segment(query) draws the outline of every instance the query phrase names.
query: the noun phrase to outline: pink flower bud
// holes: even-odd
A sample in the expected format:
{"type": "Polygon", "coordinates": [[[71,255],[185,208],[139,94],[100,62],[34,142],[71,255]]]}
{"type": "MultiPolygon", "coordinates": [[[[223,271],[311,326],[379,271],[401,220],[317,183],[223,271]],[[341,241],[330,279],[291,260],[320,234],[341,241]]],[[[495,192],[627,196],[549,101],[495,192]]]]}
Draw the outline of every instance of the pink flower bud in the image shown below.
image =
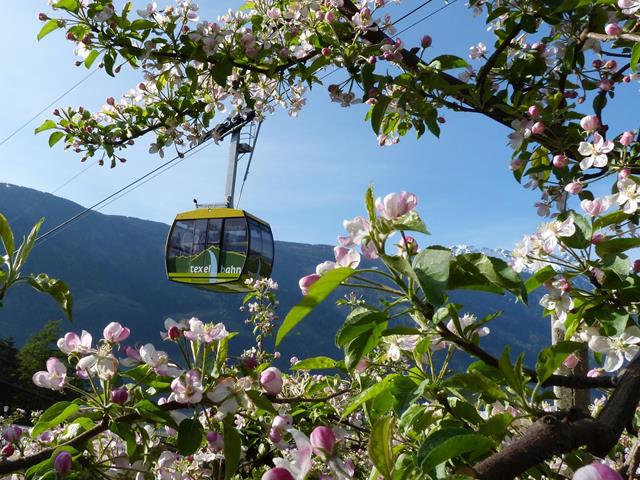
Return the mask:
{"type": "Polygon", "coordinates": [[[5,457],[9,457],[12,456],[15,451],[14,445],[10,443],[6,445],[0,450],[0,454],[5,457]]]}
{"type": "Polygon", "coordinates": [[[111,106],[113,106],[115,105],[115,101],[114,97],[109,97],[106,99],[106,103],[111,106]]]}
{"type": "Polygon", "coordinates": [[[586,116],[581,119],[580,124],[583,130],[588,132],[592,132],[596,130],[600,127],[600,121],[596,115],[589,115],[591,116],[586,116]]]}
{"type": "Polygon", "coordinates": [[[544,123],[542,122],[537,122],[532,126],[531,131],[533,134],[540,135],[544,133],[545,127],[544,123]]]}
{"type": "Polygon", "coordinates": [[[421,42],[421,47],[424,48],[429,48],[432,44],[432,37],[428,35],[426,35],[422,37],[421,42]]]}
{"type": "Polygon", "coordinates": [[[631,81],[632,80],[630,75],[625,75],[623,78],[623,82],[626,83],[630,83],[631,81]]]}
{"type": "Polygon", "coordinates": [[[619,177],[620,179],[624,179],[628,177],[631,173],[631,170],[628,168],[623,168],[619,173],[619,177]]]}
{"type": "Polygon", "coordinates": [[[274,418],[272,424],[272,428],[279,430],[285,430],[292,426],[293,420],[291,416],[287,415],[279,415],[274,418]]]}
{"type": "Polygon", "coordinates": [[[280,467],[275,467],[268,471],[263,474],[261,480],[295,480],[293,476],[287,469],[280,467]]]}
{"type": "Polygon", "coordinates": [[[617,62],[614,60],[607,60],[609,61],[605,62],[604,67],[605,68],[611,71],[613,71],[617,70],[617,62]]]}
{"type": "Polygon", "coordinates": [[[282,430],[274,428],[271,428],[269,432],[269,440],[273,443],[279,443],[282,439],[282,430]]]}
{"type": "Polygon", "coordinates": [[[290,358],[290,363],[292,366],[297,364],[300,361],[298,357],[296,356],[294,356],[290,358]]]}
{"type": "Polygon", "coordinates": [[[355,368],[355,372],[359,374],[363,373],[368,367],[369,365],[369,360],[366,358],[362,358],[358,363],[355,368]]]}
{"type": "Polygon", "coordinates": [[[579,358],[574,354],[572,353],[564,360],[563,365],[568,368],[573,369],[577,366],[579,362],[579,358]]]}
{"type": "Polygon", "coordinates": [[[268,393],[272,395],[277,395],[282,391],[283,383],[282,375],[279,369],[275,367],[269,367],[261,373],[260,378],[260,384],[264,390],[268,393]]]}
{"type": "Polygon", "coordinates": [[[253,356],[248,356],[250,357],[244,357],[243,359],[243,363],[244,367],[250,370],[254,369],[258,366],[258,362],[257,358],[253,356]]]}
{"type": "Polygon", "coordinates": [[[325,14],[325,18],[324,18],[327,23],[331,23],[335,21],[336,17],[334,12],[330,10],[325,14]]]}
{"type": "Polygon", "coordinates": [[[441,116],[437,117],[437,119],[438,123],[443,124],[447,123],[446,122],[446,119],[444,117],[441,116]]]}
{"type": "Polygon", "coordinates": [[[528,112],[531,118],[533,119],[537,119],[540,115],[540,109],[538,106],[534,105],[533,105],[528,108],[528,112]]]}
{"type": "Polygon", "coordinates": [[[130,334],[130,330],[117,322],[112,322],[107,325],[103,331],[103,335],[106,340],[111,343],[118,343],[123,341],[127,339],[130,334]]]}
{"type": "Polygon", "coordinates": [[[633,265],[633,269],[634,273],[639,273],[640,271],[640,259],[638,259],[634,261],[633,265]]]}
{"type": "Polygon", "coordinates": [[[596,245],[602,242],[605,238],[604,234],[597,232],[599,233],[596,233],[592,236],[591,241],[592,244],[596,245]]]}
{"type": "Polygon", "coordinates": [[[566,155],[562,154],[558,154],[553,157],[553,158],[552,162],[554,167],[559,168],[563,168],[567,166],[569,162],[568,158],[566,155]]]}
{"type": "Polygon", "coordinates": [[[64,475],[71,471],[72,465],[72,457],[70,453],[66,451],[61,451],[63,452],[58,453],[53,463],[55,471],[60,475],[64,475]]]}
{"type": "Polygon", "coordinates": [[[616,471],[604,464],[596,462],[574,471],[573,480],[623,480],[623,477],[616,471]]]}
{"type": "Polygon", "coordinates": [[[209,431],[206,435],[206,439],[208,443],[209,449],[215,453],[219,452],[219,451],[223,450],[224,446],[224,437],[220,433],[213,431],[209,431]]]}
{"type": "Polygon", "coordinates": [[[328,57],[331,55],[331,49],[328,47],[324,47],[323,49],[322,47],[321,53],[323,56],[328,57]]]}
{"type": "Polygon", "coordinates": [[[593,368],[595,369],[590,369],[587,373],[587,377],[592,378],[599,377],[603,375],[603,369],[597,368],[593,368]]]}
{"type": "Polygon", "coordinates": [[[397,193],[391,193],[383,198],[376,199],[375,204],[376,209],[386,218],[390,220],[394,220],[410,212],[416,208],[418,201],[415,194],[404,191],[397,193]]]}
{"type": "Polygon", "coordinates": [[[629,131],[625,131],[621,136],[619,140],[620,143],[624,146],[629,146],[634,140],[634,136],[633,132],[629,131]]]}
{"type": "Polygon", "coordinates": [[[336,438],[334,433],[331,428],[324,426],[319,426],[313,430],[310,436],[310,441],[315,454],[322,457],[328,457],[332,455],[336,442],[336,438]]]}
{"type": "Polygon", "coordinates": [[[314,283],[320,279],[320,275],[316,274],[311,274],[304,277],[299,280],[299,287],[303,295],[307,295],[308,292],[310,288],[314,283]]]}
{"type": "Polygon", "coordinates": [[[607,35],[612,36],[619,36],[622,32],[623,31],[621,27],[616,23],[610,23],[605,26],[605,31],[607,35]]]}
{"type": "Polygon", "coordinates": [[[612,89],[613,85],[610,79],[604,79],[599,82],[599,88],[603,91],[608,91],[612,89]]]}
{"type": "Polygon", "coordinates": [[[22,434],[22,430],[19,426],[15,425],[10,426],[5,428],[2,433],[2,436],[7,442],[12,443],[16,442],[22,434]]]}
{"type": "Polygon", "coordinates": [[[127,357],[131,360],[135,361],[136,362],[141,362],[142,360],[140,354],[138,350],[130,346],[125,346],[124,348],[124,352],[127,357]]]}
{"type": "Polygon", "coordinates": [[[370,56],[367,60],[368,63],[373,65],[376,64],[377,60],[378,59],[374,56],[370,56]]]}
{"type": "Polygon", "coordinates": [[[71,32],[67,32],[66,37],[67,40],[72,41],[76,41],[76,39],[73,33],[71,32]]]}
{"type": "Polygon", "coordinates": [[[603,64],[601,60],[597,59],[595,60],[593,60],[592,65],[595,69],[599,69],[601,68],[603,64]]]}
{"type": "Polygon", "coordinates": [[[46,14],[41,12],[41,13],[38,14],[38,17],[39,21],[47,21],[49,18],[46,14]]]}
{"type": "Polygon", "coordinates": [[[536,42],[531,45],[531,48],[539,53],[544,53],[546,49],[546,45],[544,43],[538,42],[536,42]]]}
{"type": "Polygon", "coordinates": [[[573,181],[565,186],[564,189],[567,192],[573,195],[576,195],[583,191],[583,186],[581,182],[577,181],[573,181]]]}
{"type": "Polygon", "coordinates": [[[180,337],[182,332],[180,330],[176,325],[174,325],[169,328],[167,333],[168,337],[172,340],[176,340],[180,337]]]}
{"type": "Polygon", "coordinates": [[[129,394],[127,389],[125,388],[120,388],[116,389],[111,390],[111,401],[114,403],[121,405],[125,404],[128,400],[129,398],[129,394]]]}

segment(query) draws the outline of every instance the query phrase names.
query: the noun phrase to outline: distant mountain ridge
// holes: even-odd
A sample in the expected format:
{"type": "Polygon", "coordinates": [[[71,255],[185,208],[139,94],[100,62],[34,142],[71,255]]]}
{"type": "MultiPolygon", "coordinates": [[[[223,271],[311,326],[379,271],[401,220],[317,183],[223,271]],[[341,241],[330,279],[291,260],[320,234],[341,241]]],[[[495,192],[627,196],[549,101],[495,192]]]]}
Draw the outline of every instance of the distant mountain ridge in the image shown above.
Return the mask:
{"type": "MultiPolygon", "coordinates": [[[[214,294],[170,282],[166,278],[164,266],[164,245],[169,226],[161,223],[134,218],[89,212],[83,219],[72,224],[35,248],[27,266],[29,271],[38,272],[43,271],[68,283],[74,298],[74,323],[63,322],[63,328],[71,330],[88,329],[98,336],[107,322],[118,321],[132,328],[132,341],[162,343],[159,336],[165,317],[186,318],[197,316],[206,321],[223,321],[229,330],[240,332],[240,339],[236,344],[250,345],[250,332],[244,322],[246,315],[239,310],[243,295],[227,294],[214,294]]],[[[491,324],[493,334],[483,338],[483,345],[498,353],[507,342],[514,351],[526,351],[529,360],[549,339],[549,321],[542,318],[537,295],[533,294],[528,307],[515,301],[513,297],[474,292],[453,292],[452,300],[465,305],[465,310],[481,316],[500,310],[506,314],[491,324]]],[[[44,232],[81,211],[83,207],[68,200],[28,188],[0,183],[0,210],[8,219],[17,235],[23,235],[41,217],[45,217],[44,232]]],[[[275,265],[272,276],[279,284],[280,315],[284,317],[290,308],[301,299],[297,279],[315,270],[317,264],[333,257],[332,246],[276,241],[275,265]]],[[[329,298],[291,333],[283,343],[281,351],[284,359],[294,354],[301,358],[319,355],[341,355],[334,345],[334,335],[348,313],[329,298]]],[[[13,336],[19,345],[49,320],[63,317],[54,302],[23,286],[10,291],[0,315],[0,337],[13,336]]],[[[508,260],[511,252],[502,249],[492,250],[459,245],[451,248],[455,254],[478,252],[508,260]]],[[[333,295],[334,300],[347,292],[333,295]]]]}

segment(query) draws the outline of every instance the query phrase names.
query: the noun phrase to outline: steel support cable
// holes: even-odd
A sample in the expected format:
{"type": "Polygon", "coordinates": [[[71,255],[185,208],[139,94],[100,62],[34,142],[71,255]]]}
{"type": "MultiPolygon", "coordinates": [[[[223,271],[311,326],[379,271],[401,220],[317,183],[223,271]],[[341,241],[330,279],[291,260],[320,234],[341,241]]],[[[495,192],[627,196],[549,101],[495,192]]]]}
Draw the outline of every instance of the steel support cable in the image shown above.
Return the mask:
{"type": "Polygon", "coordinates": [[[22,124],[2,140],[0,142],[0,146],[4,145],[7,142],[30,124],[34,121],[41,115],[53,106],[59,101],[75,89],[86,81],[100,69],[96,67],[55,99],[48,104],[37,113],[28,120],[22,124]]]}
{"type": "MultiPolygon", "coordinates": [[[[76,221],[94,209],[105,207],[104,203],[112,199],[120,198],[128,193],[127,190],[131,187],[139,183],[143,180],[159,172],[154,178],[167,170],[160,171],[177,160],[182,160],[181,156],[177,155],[170,160],[159,166],[96,203],[66,220],[37,238],[35,242],[41,242],[45,239],[53,235],[68,225],[76,221]]],[[[205,134],[199,143],[185,152],[182,157],[189,155],[194,150],[210,139],[215,137],[217,132],[217,140],[222,139],[236,129],[247,124],[255,118],[255,112],[251,111],[246,117],[232,117],[205,134]]],[[[438,9],[399,32],[398,35],[407,31],[443,10],[458,0],[452,0],[451,2],[438,9]]],[[[339,69],[337,67],[320,78],[322,80],[337,72],[339,69]]],[[[398,21],[408,17],[407,14],[398,21]]]]}
{"type": "Polygon", "coordinates": [[[391,26],[394,26],[415,13],[433,1],[434,0],[427,0],[421,4],[402,16],[391,23],[391,26]]]}

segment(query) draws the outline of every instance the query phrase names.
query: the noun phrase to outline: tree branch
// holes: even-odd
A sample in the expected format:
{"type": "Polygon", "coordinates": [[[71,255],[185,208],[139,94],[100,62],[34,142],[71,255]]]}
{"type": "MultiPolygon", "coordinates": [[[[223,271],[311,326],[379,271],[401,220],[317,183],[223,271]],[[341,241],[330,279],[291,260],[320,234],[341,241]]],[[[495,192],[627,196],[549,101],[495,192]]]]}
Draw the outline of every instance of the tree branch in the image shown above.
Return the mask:
{"type": "Polygon", "coordinates": [[[603,457],[615,446],[625,428],[631,422],[640,401],[640,354],[633,359],[597,418],[584,417],[574,411],[562,414],[549,414],[537,421],[520,437],[503,449],[474,466],[478,478],[485,480],[512,479],[539,463],[556,455],[560,455],[585,446],[594,456],[603,457]]]}

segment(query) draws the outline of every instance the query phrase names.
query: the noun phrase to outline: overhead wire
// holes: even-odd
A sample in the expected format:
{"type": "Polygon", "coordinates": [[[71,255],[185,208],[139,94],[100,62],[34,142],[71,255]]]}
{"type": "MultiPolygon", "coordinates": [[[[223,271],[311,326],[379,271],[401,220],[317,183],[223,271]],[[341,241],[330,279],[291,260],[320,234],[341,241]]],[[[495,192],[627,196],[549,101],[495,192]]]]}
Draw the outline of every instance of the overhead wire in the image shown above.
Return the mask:
{"type": "MultiPolygon", "coordinates": [[[[182,154],[177,155],[168,161],[155,168],[99,201],[88,207],[39,236],[35,241],[41,243],[88,213],[95,210],[99,210],[103,208],[160,175],[187,158],[204,149],[207,145],[202,148],[203,144],[210,139],[210,136],[205,136],[198,144],[190,148],[182,154]],[[177,164],[171,165],[178,160],[180,160],[177,164]],[[171,167],[164,169],[170,165],[171,167]]],[[[407,31],[448,7],[458,0],[453,0],[397,33],[398,35],[407,31]]],[[[415,8],[410,12],[394,22],[395,24],[413,14],[433,0],[428,0],[422,5],[415,8]]],[[[336,67],[331,71],[322,76],[319,80],[322,80],[337,72],[340,68],[336,67]]],[[[245,176],[242,187],[244,187],[245,176]]]]}
{"type": "Polygon", "coordinates": [[[420,5],[416,7],[391,23],[391,26],[394,26],[402,21],[406,18],[418,11],[433,1],[434,0],[427,0],[420,5]]]}
{"type": "Polygon", "coordinates": [[[30,124],[34,121],[41,115],[53,106],[59,101],[89,79],[93,75],[100,69],[96,67],[81,79],[75,83],[59,96],[44,107],[37,113],[27,120],[2,140],[0,142],[0,147],[6,143],[30,124]]]}

